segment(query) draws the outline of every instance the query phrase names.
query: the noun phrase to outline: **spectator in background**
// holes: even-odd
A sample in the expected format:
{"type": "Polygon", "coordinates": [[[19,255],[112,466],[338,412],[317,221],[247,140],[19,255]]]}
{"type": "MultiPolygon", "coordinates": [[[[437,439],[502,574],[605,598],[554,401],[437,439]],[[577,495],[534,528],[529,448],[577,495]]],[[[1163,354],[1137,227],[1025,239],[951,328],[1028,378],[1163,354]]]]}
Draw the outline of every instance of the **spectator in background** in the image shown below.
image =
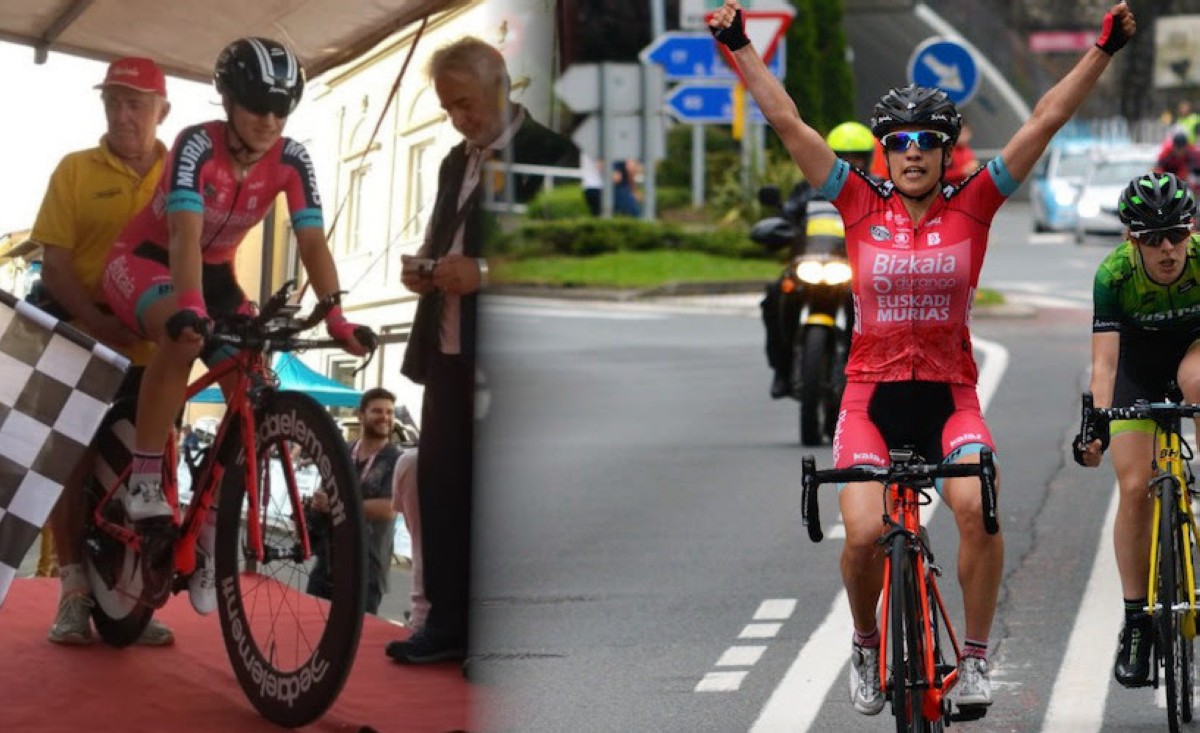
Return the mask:
{"type": "Polygon", "coordinates": [[[960,135],[952,151],[950,163],[945,175],[946,182],[956,185],[961,185],[969,176],[977,171],[981,166],[969,144],[972,137],[972,129],[965,119],[962,123],[960,135]]]}
{"type": "MultiPolygon", "coordinates": [[[[418,257],[402,256],[402,283],[420,296],[401,372],[424,389],[418,476],[424,588],[431,607],[423,628],[405,640],[388,643],[385,653],[399,663],[420,664],[459,659],[467,654],[470,581],[477,292],[487,284],[487,265],[483,252],[485,226],[480,181],[484,165],[494,156],[514,163],[579,168],[579,151],[570,141],[535,122],[523,107],[509,100],[510,81],[504,58],[494,47],[469,36],[436,51],[427,67],[438,97],[454,128],[465,137],[442,161],[435,204],[418,257]]],[[[515,202],[525,203],[541,189],[542,176],[513,174],[515,202]]]]}
{"type": "MultiPolygon", "coordinates": [[[[138,375],[153,351],[152,345],[136,337],[111,314],[100,290],[100,280],[110,247],[127,221],[150,201],[160,177],[167,151],[157,137],[157,128],[169,113],[164,74],[151,59],[127,57],[111,62],[100,88],[107,126],[98,146],[66,155],[53,172],[30,237],[43,246],[42,283],[53,302],[43,309],[55,311],[73,325],[130,358],[138,375]]],[[[56,618],[47,638],[56,644],[83,645],[93,642],[89,613],[94,603],[82,561],[85,507],[81,489],[95,462],[95,451],[89,450],[71,475],[49,520],[60,565],[61,596],[56,618]]],[[[173,633],[153,618],[137,643],[159,646],[173,644],[173,633]]],[[[122,385],[122,394],[137,390],[136,377],[122,385]]]]}
{"type": "Polygon", "coordinates": [[[411,551],[412,555],[410,604],[411,608],[408,624],[415,632],[423,628],[429,611],[429,603],[424,593],[423,572],[423,560],[417,470],[418,448],[413,448],[403,453],[397,461],[393,477],[392,498],[394,510],[403,515],[407,531],[411,539],[411,551]]]}
{"type": "MultiPolygon", "coordinates": [[[[360,490],[367,529],[368,564],[365,610],[376,615],[383,596],[389,589],[389,574],[394,545],[393,474],[401,452],[399,447],[390,441],[395,411],[395,396],[387,389],[376,387],[363,393],[357,413],[361,427],[361,436],[351,444],[351,455],[360,480],[360,490]]],[[[319,552],[309,580],[307,592],[318,597],[331,598],[330,559],[327,552],[319,552]]],[[[319,489],[313,493],[311,508],[318,513],[328,515],[330,510],[327,495],[319,489]]]]}
{"type": "Polygon", "coordinates": [[[591,157],[586,152],[580,152],[581,184],[585,200],[592,215],[599,216],[602,212],[602,195],[603,183],[602,162],[591,157]]]}
{"type": "Polygon", "coordinates": [[[1177,108],[1177,113],[1173,130],[1177,132],[1181,132],[1185,134],[1189,145],[1195,145],[1196,141],[1197,128],[1200,127],[1200,114],[1193,112],[1191,102],[1186,99],[1178,101],[1177,108]]]}
{"type": "Polygon", "coordinates": [[[1187,134],[1181,131],[1177,131],[1165,142],[1160,150],[1155,167],[1156,172],[1174,174],[1182,180],[1191,184],[1196,185],[1196,173],[1200,168],[1200,152],[1189,141],[1187,134]]]}
{"type": "Polygon", "coordinates": [[[640,176],[641,168],[640,163],[635,160],[620,160],[613,164],[614,195],[613,210],[615,215],[622,215],[637,218],[641,216],[641,205],[636,192],[637,181],[640,176]]]}

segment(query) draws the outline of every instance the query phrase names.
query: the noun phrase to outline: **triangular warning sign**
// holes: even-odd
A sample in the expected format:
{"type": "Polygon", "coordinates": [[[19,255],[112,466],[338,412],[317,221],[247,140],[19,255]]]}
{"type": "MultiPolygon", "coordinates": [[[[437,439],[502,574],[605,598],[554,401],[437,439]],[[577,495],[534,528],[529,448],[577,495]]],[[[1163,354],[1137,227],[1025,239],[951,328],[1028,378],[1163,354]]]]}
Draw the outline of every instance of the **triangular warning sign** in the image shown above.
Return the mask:
{"type": "MultiPolygon", "coordinates": [[[[792,21],[793,15],[785,11],[754,11],[742,9],[742,14],[746,34],[751,43],[765,63],[769,63],[792,21]]],[[[729,66],[738,74],[739,79],[744,83],[740,70],[731,51],[724,45],[714,40],[729,66]]],[[[710,20],[715,13],[711,12],[705,15],[706,22],[710,20]]]]}

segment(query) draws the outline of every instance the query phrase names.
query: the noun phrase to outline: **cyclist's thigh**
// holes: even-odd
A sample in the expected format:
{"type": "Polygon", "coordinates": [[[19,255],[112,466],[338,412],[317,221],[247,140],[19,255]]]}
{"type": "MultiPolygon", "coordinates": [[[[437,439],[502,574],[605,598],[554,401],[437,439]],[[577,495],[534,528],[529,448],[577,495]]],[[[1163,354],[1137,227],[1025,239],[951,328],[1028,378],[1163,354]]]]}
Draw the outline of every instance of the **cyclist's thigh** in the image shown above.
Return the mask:
{"type": "MultiPolygon", "coordinates": [[[[845,388],[834,438],[833,456],[836,469],[857,466],[886,466],[890,463],[887,444],[868,414],[868,406],[876,385],[850,382],[845,388]]],[[[839,485],[839,502],[848,543],[872,543],[882,531],[882,485],[873,482],[839,485]]]]}
{"type": "MultiPolygon", "coordinates": [[[[210,316],[218,317],[236,314],[249,315],[251,310],[249,301],[236,279],[231,263],[222,263],[212,264],[206,263],[203,267],[203,292],[210,316]]],[[[236,349],[228,345],[207,345],[201,355],[202,360],[210,368],[236,354],[236,349]]],[[[227,390],[231,385],[230,380],[223,380],[222,389],[227,390]]]]}
{"type": "MultiPolygon", "coordinates": [[[[980,453],[985,447],[995,453],[995,443],[983,418],[975,387],[967,385],[948,385],[954,408],[942,429],[941,448],[945,463],[978,463],[980,453]]],[[[939,481],[939,489],[947,503],[955,511],[961,508],[977,512],[981,501],[979,480],[975,478],[957,478],[939,481]]],[[[999,494],[999,479],[995,488],[999,494]]]]}
{"type": "Polygon", "coordinates": [[[1152,459],[1154,451],[1154,422],[1147,420],[1114,421],[1110,427],[1111,435],[1109,448],[1115,473],[1122,492],[1133,496],[1148,497],[1146,489],[1152,473],[1152,459]]]}
{"type": "Polygon", "coordinates": [[[1185,401],[1193,403],[1200,403],[1200,339],[1191,343],[1178,366],[1176,380],[1183,394],[1185,401]]]}
{"type": "Polygon", "coordinates": [[[161,249],[152,244],[146,243],[133,250],[114,257],[107,265],[102,282],[104,296],[114,314],[125,326],[138,335],[157,341],[161,335],[164,318],[160,313],[167,310],[160,303],[174,292],[169,269],[167,262],[142,256],[138,253],[161,249]]]}
{"type": "Polygon", "coordinates": [[[833,459],[835,468],[846,468],[854,466],[887,466],[890,462],[888,447],[879,429],[869,414],[869,407],[877,385],[872,383],[854,383],[846,384],[841,403],[833,441],[833,459]]]}

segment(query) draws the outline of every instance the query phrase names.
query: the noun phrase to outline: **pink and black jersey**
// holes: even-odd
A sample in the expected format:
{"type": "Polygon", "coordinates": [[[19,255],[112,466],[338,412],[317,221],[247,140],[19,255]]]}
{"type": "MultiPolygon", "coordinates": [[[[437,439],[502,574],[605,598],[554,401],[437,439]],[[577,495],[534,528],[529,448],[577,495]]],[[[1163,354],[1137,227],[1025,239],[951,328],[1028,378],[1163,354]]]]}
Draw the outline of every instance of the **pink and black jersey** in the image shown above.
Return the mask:
{"type": "Polygon", "coordinates": [[[181,132],[171,149],[167,167],[152,201],[126,225],[109,256],[110,261],[148,242],[166,248],[168,241],[167,214],[178,211],[192,211],[203,215],[201,245],[203,261],[210,264],[230,261],[246,233],[263,220],[278,194],[285,193],[294,229],[324,226],[315,174],[309,155],[302,144],[284,136],[259,160],[252,165],[240,182],[224,142],[227,122],[213,121],[187,128],[181,132]]]}
{"type": "Polygon", "coordinates": [[[841,213],[845,228],[847,252],[853,270],[852,289],[855,311],[855,326],[846,374],[849,382],[925,381],[972,385],[978,380],[968,325],[969,312],[986,249],[990,225],[995,212],[1017,186],[999,156],[958,187],[946,186],[920,222],[913,223],[892,183],[877,184],[839,159],[821,190],[841,213]]]}

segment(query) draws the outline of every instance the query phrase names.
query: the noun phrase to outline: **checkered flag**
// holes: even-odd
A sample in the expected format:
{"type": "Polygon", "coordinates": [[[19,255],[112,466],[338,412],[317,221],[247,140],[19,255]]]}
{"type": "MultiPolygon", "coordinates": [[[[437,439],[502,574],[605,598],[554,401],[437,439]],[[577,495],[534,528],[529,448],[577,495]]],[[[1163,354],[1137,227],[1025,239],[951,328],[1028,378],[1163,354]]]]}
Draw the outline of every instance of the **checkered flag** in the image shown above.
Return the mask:
{"type": "Polygon", "coordinates": [[[127,359],[55,318],[0,289],[0,607],[28,549],[32,546],[68,477],[89,445],[130,364],[127,359]]]}

